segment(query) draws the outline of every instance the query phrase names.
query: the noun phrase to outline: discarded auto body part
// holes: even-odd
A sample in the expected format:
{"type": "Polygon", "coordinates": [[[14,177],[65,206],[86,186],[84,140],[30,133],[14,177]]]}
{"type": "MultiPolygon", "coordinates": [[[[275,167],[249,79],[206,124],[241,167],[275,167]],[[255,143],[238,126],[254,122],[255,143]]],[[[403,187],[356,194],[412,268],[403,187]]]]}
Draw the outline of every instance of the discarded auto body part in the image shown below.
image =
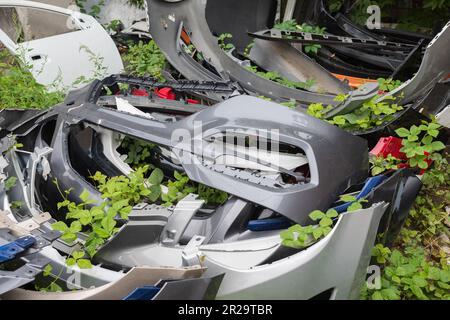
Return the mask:
{"type": "Polygon", "coordinates": [[[362,104],[370,100],[375,97],[378,92],[378,87],[379,87],[378,83],[367,83],[362,85],[355,90],[351,92],[348,98],[341,104],[330,110],[325,114],[325,118],[329,119],[337,115],[349,113],[362,106],[362,104]]]}
{"type": "MultiPolygon", "coordinates": [[[[152,89],[170,88],[179,93],[186,93],[194,95],[211,95],[217,99],[212,101],[220,101],[226,97],[236,95],[242,92],[242,90],[237,83],[218,81],[195,81],[161,82],[151,78],[147,78],[124,75],[112,75],[101,80],[97,80],[92,83],[81,90],[72,94],[75,97],[79,95],[87,95],[88,97],[87,101],[95,104],[104,93],[104,87],[113,88],[117,89],[112,91],[118,94],[118,84],[120,83],[143,88],[152,89]]],[[[75,103],[74,99],[69,95],[66,99],[66,104],[69,101],[75,103]]]]}
{"type": "Polygon", "coordinates": [[[401,169],[395,172],[382,183],[373,189],[371,193],[366,198],[370,204],[376,203],[380,201],[384,201],[390,204],[382,218],[377,232],[384,235],[382,241],[385,246],[391,246],[399,233],[420,190],[422,185],[420,179],[416,177],[414,170],[408,169],[401,169]]]}
{"type": "Polygon", "coordinates": [[[368,68],[361,65],[354,65],[348,62],[344,61],[333,52],[325,47],[320,48],[320,49],[315,57],[316,61],[317,61],[329,71],[335,73],[343,74],[347,76],[351,76],[365,78],[376,79],[380,77],[388,78],[391,74],[391,72],[386,70],[381,70],[373,68],[368,68]]]}
{"type": "Polygon", "coordinates": [[[0,139],[1,139],[10,132],[14,130],[14,128],[11,129],[11,126],[14,126],[14,123],[20,123],[22,126],[26,121],[30,121],[33,117],[43,113],[43,110],[33,109],[18,109],[14,110],[10,109],[2,109],[0,112],[0,139]]]}
{"type": "Polygon", "coordinates": [[[252,48],[251,47],[249,58],[267,71],[275,71],[287,79],[297,82],[305,82],[310,79],[315,79],[314,83],[310,89],[315,92],[323,92],[335,94],[345,94],[350,91],[350,87],[336,78],[306,55],[300,52],[288,44],[284,43],[274,42],[256,39],[252,48]],[[274,55],[278,59],[273,59],[274,55]]]}
{"type": "Polygon", "coordinates": [[[302,32],[288,31],[276,29],[271,29],[251,33],[250,36],[261,40],[282,42],[296,44],[312,44],[327,45],[333,53],[338,55],[342,60],[347,57],[355,61],[355,65],[362,65],[368,68],[380,68],[381,70],[389,70],[391,73],[398,69],[413,51],[417,50],[418,45],[401,44],[394,42],[372,40],[331,35],[332,34],[321,35],[302,32]]]}
{"type": "Polygon", "coordinates": [[[194,152],[185,149],[186,145],[178,144],[173,146],[176,153],[184,159],[180,159],[187,174],[192,180],[203,183],[211,187],[219,189],[273,210],[298,223],[304,223],[307,219],[306,215],[313,210],[320,208],[326,209],[331,203],[345,188],[366,176],[367,163],[365,142],[358,139],[353,139],[344,132],[326,124],[322,121],[283,107],[272,102],[246,96],[232,98],[177,122],[178,125],[188,129],[191,133],[194,141],[204,139],[194,134],[192,124],[196,121],[202,121],[205,135],[210,131],[222,132],[239,127],[246,122],[250,123],[254,131],[263,130],[267,133],[267,128],[280,128],[279,137],[279,145],[288,144],[297,147],[304,151],[308,159],[311,176],[310,183],[293,185],[280,188],[275,187],[269,188],[259,186],[260,182],[250,175],[245,178],[240,176],[237,170],[233,171],[231,177],[225,174],[230,170],[225,166],[205,163],[198,155],[205,154],[205,150],[199,150],[194,142],[194,152]],[[344,150],[348,148],[356,148],[361,151],[352,152],[358,159],[354,157],[350,159],[342,154],[337,149],[333,154],[327,153],[337,145],[344,150]],[[346,182],[336,182],[336,171],[348,177],[346,182]],[[341,166],[339,170],[329,167],[330,161],[341,166]],[[313,138],[324,135],[326,140],[313,138]],[[331,179],[324,178],[328,176],[335,176],[331,179]],[[321,195],[319,200],[314,194],[321,195]],[[179,150],[184,150],[182,157],[179,150]],[[302,138],[308,136],[308,141],[302,138]],[[222,123],[226,119],[227,123],[222,123]]]}
{"type": "Polygon", "coordinates": [[[224,33],[228,33],[232,35],[232,41],[239,53],[243,53],[245,49],[252,40],[248,35],[247,31],[251,32],[263,29],[272,26],[275,20],[277,0],[248,0],[244,1],[238,0],[228,0],[225,5],[222,0],[208,0],[206,4],[205,14],[208,25],[211,31],[214,35],[219,36],[224,33]]]}
{"type": "Polygon", "coordinates": [[[49,164],[47,158],[47,156],[52,153],[52,149],[47,147],[43,148],[35,148],[34,152],[30,152],[19,150],[12,150],[7,157],[10,164],[6,169],[10,176],[17,177],[17,184],[8,191],[8,197],[12,200],[19,201],[23,200],[27,208],[28,212],[34,216],[40,214],[36,209],[35,192],[36,172],[39,168],[42,176],[46,177],[50,172],[49,164]]]}
{"type": "Polygon", "coordinates": [[[285,101],[293,99],[304,103],[321,102],[333,105],[337,105],[333,95],[321,94],[290,88],[261,77],[237,63],[235,59],[220,48],[215,37],[210,32],[205,16],[205,2],[201,0],[187,0],[175,3],[169,3],[157,0],[149,0],[150,30],[154,40],[164,53],[171,64],[188,79],[195,80],[208,80],[219,81],[223,79],[231,79],[240,83],[242,87],[257,95],[263,95],[273,99],[285,101]],[[203,67],[183,51],[179,38],[184,28],[188,30],[190,40],[205,58],[206,62],[214,66],[218,74],[215,74],[203,67]]]}
{"type": "Polygon", "coordinates": [[[350,299],[359,297],[359,291],[365,277],[366,269],[370,259],[371,249],[375,240],[377,228],[381,217],[386,209],[387,204],[379,203],[370,208],[349,213],[342,214],[331,232],[317,243],[306,249],[283,259],[267,264],[255,266],[250,269],[233,267],[231,257],[228,264],[220,263],[207,256],[204,264],[208,267],[206,274],[213,274],[225,272],[225,276],[217,296],[218,299],[309,299],[326,290],[334,289],[330,299],[350,299]]]}
{"type": "Polygon", "coordinates": [[[270,29],[249,33],[251,37],[268,41],[276,41],[294,43],[317,44],[332,46],[338,45],[343,46],[367,48],[380,49],[384,49],[408,52],[414,48],[414,45],[399,44],[394,42],[370,40],[364,39],[339,36],[328,34],[324,35],[295,31],[289,31],[277,29],[270,29]]]}
{"type": "Polygon", "coordinates": [[[16,44],[6,33],[0,30],[0,39],[11,52],[17,55],[22,55],[27,65],[32,65],[31,72],[38,82],[49,86],[49,90],[59,90],[50,85],[56,84],[63,88],[72,87],[81,76],[89,78],[93,68],[91,60],[94,56],[102,59],[102,66],[105,70],[105,75],[122,72],[123,68],[122,61],[113,41],[100,24],[91,16],[59,7],[30,1],[1,1],[0,8],[17,8],[29,10],[36,10],[48,14],[52,13],[59,19],[53,18],[61,23],[62,31],[58,31],[54,36],[40,38],[16,44]],[[73,68],[74,64],[78,68],[73,68]]]}
{"type": "MultiPolygon", "coordinates": [[[[320,120],[268,101],[248,96],[238,96],[208,108],[176,122],[166,123],[145,119],[87,103],[80,95],[78,102],[84,106],[68,106],[50,110],[46,118],[59,114],[52,146],[54,150],[49,160],[53,176],[57,178],[63,190],[73,188],[73,194],[79,194],[86,188],[96,201],[100,194],[91,186],[72,168],[68,151],[67,138],[71,127],[66,121],[97,123],[100,118],[102,127],[157,144],[170,149],[183,159],[178,159],[187,175],[192,180],[229,193],[275,211],[299,223],[306,222],[308,212],[317,209],[325,209],[349,186],[366,178],[368,167],[366,141],[320,120]],[[280,147],[291,146],[303,151],[307,159],[312,178],[308,181],[298,181],[294,183],[285,183],[274,177],[256,175],[241,169],[215,163],[215,159],[224,155],[214,144],[203,140],[212,134],[228,132],[232,135],[250,129],[259,133],[252,133],[246,135],[267,139],[269,133],[266,128],[279,128],[279,134],[269,139],[279,138],[280,147]],[[173,140],[172,133],[179,128],[190,134],[190,142],[181,144],[173,140]],[[195,128],[196,121],[201,121],[205,135],[199,134],[195,128]],[[353,157],[346,156],[348,150],[352,150],[353,157]],[[331,161],[340,168],[328,166],[331,161]],[[202,142],[207,148],[202,148],[198,142],[202,142]]],[[[276,168],[277,172],[299,179],[299,174],[278,166],[276,162],[264,163],[272,160],[254,159],[262,165],[276,168]]]]}
{"type": "MultiPolygon", "coordinates": [[[[207,275],[211,276],[224,273],[225,277],[217,295],[218,299],[308,299],[325,290],[333,288],[335,293],[332,298],[337,299],[355,298],[359,296],[359,286],[364,281],[365,269],[370,259],[370,253],[374,242],[380,219],[387,208],[387,204],[379,203],[368,209],[342,214],[331,233],[314,245],[299,252],[290,252],[288,257],[283,257],[270,263],[264,262],[281,248],[281,241],[277,233],[272,236],[226,243],[200,245],[198,249],[204,257],[207,275]],[[326,270],[333,267],[333,271],[326,270]],[[272,290],[265,290],[270,286],[272,290]],[[322,272],[317,272],[318,267],[322,272]]],[[[176,266],[182,263],[182,253],[183,247],[168,247],[155,242],[153,245],[145,245],[129,246],[120,250],[111,250],[106,263],[124,264],[125,263],[153,265],[157,263],[176,266]]],[[[102,252],[97,253],[102,257],[102,252]]]]}
{"type": "MultiPolygon", "coordinates": [[[[150,285],[154,286],[163,279],[170,279],[174,280],[181,279],[197,278],[201,276],[205,269],[199,267],[181,268],[173,268],[165,267],[161,268],[153,267],[135,267],[115,281],[96,288],[77,291],[61,292],[47,292],[33,291],[21,289],[15,289],[1,296],[2,299],[11,300],[69,300],[119,300],[124,298],[137,288],[150,285]]],[[[178,286],[176,290],[182,290],[183,299],[189,299],[191,287],[178,286]]],[[[164,285],[159,293],[164,292],[164,285]]],[[[208,279],[197,279],[203,281],[208,279]]],[[[209,289],[204,287],[204,291],[209,289]]],[[[198,294],[196,298],[201,298],[198,294]]],[[[169,297],[171,293],[167,293],[169,297]]]]}
{"type": "Polygon", "coordinates": [[[446,77],[450,72],[450,65],[448,61],[446,53],[448,48],[450,45],[450,23],[449,21],[439,34],[428,44],[419,69],[415,75],[409,80],[390,92],[380,97],[377,101],[381,101],[389,97],[396,97],[398,102],[401,104],[406,104],[413,101],[423,95],[433,87],[438,82],[446,77]]]}

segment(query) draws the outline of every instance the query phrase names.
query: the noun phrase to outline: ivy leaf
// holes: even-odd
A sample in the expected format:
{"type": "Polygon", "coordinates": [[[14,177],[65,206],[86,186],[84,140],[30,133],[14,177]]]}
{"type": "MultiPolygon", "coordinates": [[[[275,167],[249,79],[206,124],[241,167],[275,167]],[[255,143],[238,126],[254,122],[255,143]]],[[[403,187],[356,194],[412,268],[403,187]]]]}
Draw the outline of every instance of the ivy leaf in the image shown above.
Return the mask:
{"type": "Polygon", "coordinates": [[[45,276],[49,276],[51,273],[53,268],[51,264],[48,264],[44,267],[43,271],[43,275],[45,276]]]}
{"type": "Polygon", "coordinates": [[[153,185],[158,185],[163,181],[164,177],[164,175],[161,169],[157,168],[153,170],[149,178],[148,177],[148,182],[153,185]]]}
{"type": "Polygon", "coordinates": [[[86,189],[83,189],[82,193],[79,196],[79,197],[83,202],[87,202],[89,198],[90,194],[89,193],[86,189]]]}
{"type": "Polygon", "coordinates": [[[423,161],[419,161],[418,163],[418,167],[422,169],[426,169],[428,168],[428,164],[427,162],[422,160],[423,161]]]}
{"type": "Polygon", "coordinates": [[[382,293],[379,291],[375,291],[372,295],[372,299],[375,300],[384,300],[382,293]]]}
{"type": "Polygon", "coordinates": [[[67,258],[66,261],[65,260],[67,266],[71,266],[75,265],[76,261],[74,258],[70,257],[71,258],[67,258]]]}
{"type": "Polygon", "coordinates": [[[57,284],[53,282],[52,282],[49,287],[49,291],[52,292],[61,292],[63,291],[61,287],[57,284]]]}
{"type": "Polygon", "coordinates": [[[58,231],[64,232],[68,230],[69,228],[63,221],[59,221],[52,224],[51,225],[52,229],[58,231]]]}
{"type": "Polygon", "coordinates": [[[116,224],[116,221],[113,219],[109,217],[102,218],[101,225],[105,231],[109,234],[111,233],[116,224]]]}
{"type": "Polygon", "coordinates": [[[417,275],[414,275],[412,278],[414,284],[421,288],[426,287],[428,284],[428,282],[423,278],[417,275]]]}
{"type": "Polygon", "coordinates": [[[431,143],[432,150],[435,151],[439,151],[445,149],[445,145],[440,141],[435,141],[431,143]]]}
{"type": "Polygon", "coordinates": [[[62,240],[68,243],[71,243],[77,239],[77,238],[76,234],[69,232],[67,232],[63,234],[60,238],[62,240]]]}
{"type": "Polygon", "coordinates": [[[72,253],[72,257],[76,260],[81,259],[83,256],[84,258],[85,253],[82,251],[75,251],[72,253]]]}
{"type": "Polygon", "coordinates": [[[317,210],[312,211],[309,215],[309,217],[314,221],[316,221],[323,218],[324,216],[325,218],[325,213],[321,212],[323,211],[317,210]]]}
{"type": "Polygon", "coordinates": [[[419,134],[420,134],[421,130],[418,126],[414,125],[413,124],[410,128],[410,130],[409,130],[411,135],[416,136],[419,134]]]}
{"type": "Polygon", "coordinates": [[[326,217],[324,217],[320,220],[319,225],[323,227],[331,226],[333,223],[333,222],[330,218],[325,216],[326,217]]]}
{"type": "Polygon", "coordinates": [[[404,128],[398,128],[400,129],[396,129],[395,131],[398,136],[402,138],[408,137],[410,135],[410,131],[408,129],[404,128]]]}
{"type": "Polygon", "coordinates": [[[316,240],[320,238],[322,236],[323,232],[322,233],[322,228],[318,227],[319,228],[315,228],[313,231],[313,236],[316,240]]]}
{"type": "Polygon", "coordinates": [[[155,202],[160,196],[162,191],[161,190],[161,186],[159,185],[153,185],[149,187],[150,191],[150,194],[148,196],[149,200],[153,202],[155,202]]]}
{"type": "Polygon", "coordinates": [[[96,226],[95,227],[94,225],[93,230],[99,237],[104,238],[109,238],[109,236],[110,234],[105,230],[100,227],[96,226]]]}
{"type": "Polygon", "coordinates": [[[334,209],[330,209],[326,212],[326,216],[330,218],[333,218],[338,216],[338,212],[334,209]]]}
{"type": "Polygon", "coordinates": [[[280,233],[280,238],[283,240],[294,240],[294,236],[293,232],[286,230],[285,230],[280,233]]]}
{"type": "Polygon", "coordinates": [[[341,201],[346,202],[352,202],[357,200],[358,199],[354,196],[350,195],[342,195],[340,198],[341,201]]]}
{"type": "Polygon", "coordinates": [[[383,298],[386,298],[386,300],[400,300],[400,298],[399,293],[397,289],[393,287],[384,289],[381,291],[383,298]]]}
{"type": "Polygon", "coordinates": [[[86,259],[79,259],[77,262],[78,267],[82,269],[87,269],[92,268],[92,265],[90,260],[86,259]]]}
{"type": "Polygon", "coordinates": [[[73,221],[70,226],[70,232],[75,233],[80,232],[82,228],[81,225],[82,224],[78,221],[73,221]]]}
{"type": "Polygon", "coordinates": [[[362,209],[362,204],[359,202],[354,202],[347,208],[347,212],[350,212],[362,209]]]}
{"type": "Polygon", "coordinates": [[[332,228],[329,226],[325,226],[327,227],[322,227],[322,231],[324,237],[325,236],[332,231],[332,228]]]}

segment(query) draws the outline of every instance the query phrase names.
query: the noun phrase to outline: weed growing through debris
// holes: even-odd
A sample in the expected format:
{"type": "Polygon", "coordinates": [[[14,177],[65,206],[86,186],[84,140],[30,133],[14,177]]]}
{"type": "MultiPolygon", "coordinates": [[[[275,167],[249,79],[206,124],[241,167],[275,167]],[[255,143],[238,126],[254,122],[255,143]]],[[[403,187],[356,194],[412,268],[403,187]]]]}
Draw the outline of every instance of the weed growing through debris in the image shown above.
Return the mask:
{"type": "Polygon", "coordinates": [[[408,164],[412,167],[418,167],[422,169],[428,169],[428,164],[427,159],[433,159],[433,153],[444,149],[445,145],[440,141],[433,141],[439,134],[439,129],[442,127],[438,123],[422,121],[422,124],[418,126],[414,125],[409,128],[409,130],[405,128],[400,128],[395,131],[398,136],[402,138],[402,148],[399,150],[405,153],[408,160],[408,164]]]}
{"type": "Polygon", "coordinates": [[[254,66],[249,66],[245,68],[261,77],[275,82],[290,88],[299,89],[308,89],[312,87],[315,83],[315,80],[311,79],[309,79],[305,82],[300,82],[292,81],[281,76],[278,72],[274,71],[262,71],[258,70],[258,67],[254,66]]]}
{"type": "Polygon", "coordinates": [[[125,66],[125,70],[132,75],[143,76],[150,76],[156,78],[161,81],[166,81],[162,75],[162,71],[164,70],[166,64],[166,60],[164,55],[154,41],[150,40],[147,44],[140,40],[138,44],[130,46],[127,53],[122,56],[125,66]]]}
{"type": "Polygon", "coordinates": [[[432,299],[439,299],[446,300],[450,299],[450,243],[449,234],[450,220],[448,210],[450,203],[450,169],[447,159],[447,157],[437,157],[432,167],[425,172],[422,178],[423,186],[393,248],[387,248],[378,243],[374,248],[372,254],[375,260],[381,267],[381,288],[375,289],[363,288],[362,299],[384,300],[415,299],[425,300],[432,299]]]}
{"type": "MultiPolygon", "coordinates": [[[[351,131],[364,130],[372,128],[381,125],[386,122],[394,119],[393,115],[404,109],[403,106],[394,103],[390,103],[389,99],[380,102],[376,102],[379,96],[376,96],[365,103],[353,112],[341,115],[334,116],[333,118],[326,121],[343,129],[351,131]]],[[[320,119],[324,119],[328,111],[330,111],[333,107],[329,105],[325,107],[322,103],[313,103],[308,106],[307,113],[310,115],[320,119]]]]}
{"type": "MultiPolygon", "coordinates": [[[[314,210],[309,214],[309,218],[317,224],[304,226],[296,224],[281,232],[280,236],[282,240],[282,245],[297,249],[302,249],[310,246],[326,236],[331,231],[335,221],[338,217],[338,212],[334,209],[330,209],[325,212],[318,210],[314,210]]],[[[364,199],[356,199],[356,197],[349,195],[344,195],[339,199],[343,202],[350,203],[347,209],[347,212],[359,210],[363,208],[363,203],[368,201],[364,199]]]]}
{"type": "Polygon", "coordinates": [[[12,55],[4,48],[0,53],[0,109],[10,108],[13,109],[44,109],[59,103],[63,101],[65,95],[61,92],[49,92],[45,86],[38,83],[33,76],[27,67],[19,58],[12,55]]]}
{"type": "Polygon", "coordinates": [[[206,204],[221,204],[227,200],[228,194],[222,191],[211,188],[207,186],[190,181],[188,177],[175,171],[174,175],[175,180],[167,180],[167,186],[163,186],[164,175],[161,169],[157,168],[153,169],[148,177],[146,176],[150,169],[149,165],[137,168],[127,176],[108,177],[97,171],[91,178],[95,181],[104,201],[100,204],[90,198],[89,192],[85,189],[79,196],[80,201],[78,204],[68,199],[71,189],[61,193],[65,199],[57,204],[57,208],[66,210],[66,222],[59,221],[52,224],[52,229],[62,232],[61,239],[71,244],[78,238],[77,233],[83,232],[87,237],[84,243],[80,243],[81,249],[73,252],[65,261],[68,266],[77,265],[81,268],[88,268],[92,267],[90,260],[104,243],[120,230],[117,226],[118,219],[126,220],[134,205],[142,202],[151,203],[162,203],[167,206],[174,205],[190,193],[197,193],[201,199],[204,199],[206,204]],[[168,192],[163,192],[163,188],[168,192]]]}
{"type": "MultiPolygon", "coordinates": [[[[284,22],[280,23],[274,25],[274,28],[287,31],[291,31],[302,32],[321,35],[325,33],[326,29],[325,27],[313,26],[306,23],[299,24],[294,20],[289,20],[284,22]]],[[[312,53],[317,54],[322,45],[316,44],[306,44],[302,47],[304,47],[304,53],[312,53]]]]}

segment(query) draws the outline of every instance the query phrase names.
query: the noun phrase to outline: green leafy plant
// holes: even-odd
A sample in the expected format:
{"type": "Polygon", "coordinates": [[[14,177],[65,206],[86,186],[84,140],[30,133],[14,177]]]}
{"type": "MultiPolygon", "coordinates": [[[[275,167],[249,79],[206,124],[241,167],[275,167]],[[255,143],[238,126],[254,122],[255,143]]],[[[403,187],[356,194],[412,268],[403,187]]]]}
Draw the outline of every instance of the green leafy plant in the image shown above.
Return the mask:
{"type": "Polygon", "coordinates": [[[30,71],[28,66],[17,56],[12,56],[7,50],[3,49],[0,53],[0,109],[10,108],[13,109],[45,109],[63,101],[64,95],[62,91],[50,92],[44,85],[38,84],[30,71]]]}
{"type": "Polygon", "coordinates": [[[131,6],[133,6],[137,8],[142,9],[145,7],[145,0],[127,0],[127,3],[131,6]]]}
{"type": "Polygon", "coordinates": [[[197,193],[199,196],[199,198],[205,200],[205,204],[221,204],[226,201],[228,197],[227,193],[217,189],[211,188],[205,185],[196,183],[192,181],[188,178],[186,174],[174,171],[174,180],[169,180],[167,184],[168,191],[161,194],[161,198],[165,206],[170,206],[175,204],[186,196],[191,193],[197,193]]]}
{"type": "Polygon", "coordinates": [[[91,5],[89,9],[86,7],[87,0],[75,0],[76,5],[80,8],[80,12],[88,14],[96,18],[98,18],[103,6],[104,6],[105,2],[105,0],[100,0],[91,5]]]}
{"type": "Polygon", "coordinates": [[[379,156],[377,157],[373,156],[369,156],[369,161],[371,164],[371,172],[372,176],[375,176],[384,172],[388,170],[396,170],[398,169],[398,165],[400,162],[400,160],[394,157],[390,154],[386,156],[388,157],[379,156]]]}
{"type": "Polygon", "coordinates": [[[73,251],[70,257],[66,259],[66,263],[68,266],[72,266],[77,265],[79,268],[84,269],[92,268],[92,265],[89,259],[85,259],[85,252],[81,251],[73,251]]]}
{"type": "Polygon", "coordinates": [[[111,20],[108,24],[104,25],[105,30],[110,31],[108,32],[114,34],[119,32],[123,26],[123,24],[121,20],[115,19],[113,20],[111,20]]]}
{"type": "Polygon", "coordinates": [[[371,299],[378,300],[421,299],[419,300],[440,299],[450,299],[450,271],[447,265],[440,265],[426,259],[425,253],[423,249],[418,247],[406,247],[403,253],[395,249],[391,251],[381,245],[377,245],[373,250],[373,254],[376,258],[378,263],[383,264],[384,268],[381,282],[382,288],[369,290],[371,294],[371,299]]]}
{"type": "Polygon", "coordinates": [[[145,44],[142,40],[137,44],[130,46],[127,53],[123,55],[123,60],[125,63],[125,70],[132,75],[143,76],[150,76],[156,78],[161,81],[166,81],[162,75],[162,72],[166,64],[166,60],[164,55],[154,41],[151,40],[145,44]]]}
{"type": "Polygon", "coordinates": [[[126,151],[127,155],[125,162],[129,164],[134,168],[140,167],[148,164],[151,168],[150,160],[151,152],[155,145],[151,143],[138,139],[128,137],[124,137],[126,138],[122,139],[120,147],[126,151]]]}
{"type": "Polygon", "coordinates": [[[362,296],[363,299],[389,300],[406,299],[440,299],[444,300],[450,298],[450,277],[448,248],[450,247],[449,232],[450,218],[446,209],[450,203],[449,189],[450,185],[450,169],[447,159],[448,155],[437,154],[431,167],[426,170],[422,178],[423,186],[407,219],[397,239],[392,248],[386,248],[380,243],[375,246],[372,253],[375,260],[381,267],[381,288],[369,288],[365,285],[362,296]]]}
{"type": "Polygon", "coordinates": [[[154,169],[149,178],[145,180],[144,176],[150,167],[146,166],[134,170],[128,177],[122,176],[118,176],[109,178],[97,171],[92,178],[98,184],[98,188],[105,200],[99,205],[89,198],[89,194],[85,189],[79,196],[81,202],[77,204],[69,200],[67,196],[70,192],[70,190],[64,192],[64,200],[57,204],[58,209],[64,208],[67,210],[66,217],[66,221],[71,221],[69,225],[63,221],[59,221],[52,224],[52,229],[62,232],[61,239],[69,243],[71,243],[77,239],[77,233],[82,232],[86,234],[87,238],[80,252],[73,254],[68,263],[76,263],[81,267],[87,267],[90,265],[81,257],[81,252],[93,257],[100,246],[118,231],[116,217],[123,219],[127,219],[128,215],[131,211],[133,206],[140,202],[145,198],[153,202],[160,196],[161,192],[160,184],[163,179],[163,175],[160,169],[154,169]]]}
{"type": "Polygon", "coordinates": [[[434,122],[429,122],[423,121],[421,125],[417,126],[415,125],[411,126],[409,130],[405,128],[400,128],[395,131],[398,136],[402,138],[402,148],[399,150],[405,153],[408,160],[408,164],[412,167],[418,167],[422,169],[428,168],[428,162],[426,161],[429,156],[425,153],[431,154],[437,151],[443,150],[445,146],[442,142],[434,140],[439,134],[440,125],[434,122]]]}
{"type": "MultiPolygon", "coordinates": [[[[299,24],[294,20],[288,20],[281,23],[275,24],[274,28],[287,31],[293,31],[309,33],[321,35],[325,33],[326,29],[325,27],[313,26],[305,23],[299,24]]],[[[305,44],[304,49],[305,53],[315,53],[315,55],[322,46],[318,44],[305,44]]]]}
{"type": "Polygon", "coordinates": [[[17,181],[17,177],[13,176],[7,178],[4,183],[5,190],[8,191],[14,187],[16,185],[17,181]]]}
{"type": "Polygon", "coordinates": [[[349,207],[347,208],[347,212],[350,212],[362,209],[363,207],[363,203],[368,201],[364,199],[358,199],[354,196],[350,195],[342,195],[339,199],[343,202],[350,203],[349,207]]]}
{"type": "Polygon", "coordinates": [[[389,92],[400,86],[402,83],[402,81],[398,80],[394,80],[391,78],[386,79],[384,78],[378,78],[377,81],[379,85],[379,90],[386,92],[389,92]]]}
{"type": "Polygon", "coordinates": [[[318,224],[314,225],[302,226],[297,224],[290,227],[286,230],[281,232],[280,236],[282,240],[282,245],[298,249],[304,248],[309,246],[313,244],[323,237],[327,235],[332,229],[333,223],[332,219],[337,217],[338,213],[334,209],[330,209],[325,213],[319,210],[315,210],[310,213],[309,217],[318,224]]]}
{"type": "Polygon", "coordinates": [[[235,48],[235,46],[228,40],[232,39],[232,35],[229,33],[222,33],[218,38],[218,43],[220,48],[225,51],[229,51],[235,48]]]}
{"type": "Polygon", "coordinates": [[[261,77],[278,83],[285,86],[296,89],[307,89],[311,88],[314,84],[316,80],[310,79],[309,79],[305,82],[298,82],[292,81],[283,77],[280,75],[275,71],[268,71],[270,72],[263,71],[259,71],[257,67],[255,66],[247,66],[246,69],[257,74],[257,75],[261,77]]]}
{"type": "Polygon", "coordinates": [[[48,264],[44,267],[43,271],[43,275],[44,277],[48,277],[52,280],[50,282],[47,286],[43,287],[38,286],[40,285],[35,285],[35,289],[38,291],[45,292],[62,292],[63,290],[56,282],[59,280],[61,275],[64,268],[61,268],[61,273],[57,276],[53,275],[52,273],[53,267],[49,264],[48,264]]]}
{"type": "MultiPolygon", "coordinates": [[[[346,114],[334,116],[333,118],[326,121],[343,129],[351,131],[369,129],[382,124],[393,119],[394,114],[404,109],[401,105],[395,104],[389,102],[390,98],[380,102],[376,102],[378,95],[373,98],[362,104],[363,105],[352,112],[346,114]]],[[[332,105],[324,106],[320,103],[313,103],[308,106],[307,113],[312,116],[323,119],[328,111],[332,109],[332,105]]],[[[341,100],[343,97],[339,97],[341,100]]]]}

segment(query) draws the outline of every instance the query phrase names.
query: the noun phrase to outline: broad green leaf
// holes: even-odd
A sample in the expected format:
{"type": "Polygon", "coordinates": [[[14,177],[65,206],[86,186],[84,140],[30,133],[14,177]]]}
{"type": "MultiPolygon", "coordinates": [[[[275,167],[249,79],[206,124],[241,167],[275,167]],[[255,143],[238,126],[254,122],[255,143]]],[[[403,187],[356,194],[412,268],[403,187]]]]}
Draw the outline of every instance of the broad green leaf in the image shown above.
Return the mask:
{"type": "Polygon", "coordinates": [[[362,204],[359,202],[353,202],[353,204],[352,202],[348,208],[347,207],[347,212],[350,212],[362,209],[362,204]]]}
{"type": "Polygon", "coordinates": [[[349,195],[342,195],[340,198],[341,201],[346,202],[352,202],[357,200],[355,196],[349,195]]]}
{"type": "Polygon", "coordinates": [[[439,151],[445,149],[445,145],[440,141],[436,141],[432,142],[431,146],[433,151],[439,151]]]}
{"type": "Polygon", "coordinates": [[[319,225],[323,227],[331,226],[333,223],[333,222],[330,218],[325,216],[326,217],[324,217],[320,220],[319,225]]]}
{"type": "Polygon", "coordinates": [[[70,232],[75,233],[80,232],[82,228],[80,222],[78,221],[73,221],[70,226],[70,232]]]}
{"type": "Polygon", "coordinates": [[[60,238],[62,240],[68,243],[71,243],[77,239],[77,238],[76,234],[69,232],[67,232],[63,234],[60,238]]]}
{"type": "Polygon", "coordinates": [[[309,215],[309,217],[314,221],[316,221],[322,219],[324,216],[325,218],[325,213],[321,212],[323,211],[317,210],[312,211],[309,215]]]}
{"type": "Polygon", "coordinates": [[[85,188],[79,196],[79,197],[83,202],[87,202],[89,198],[90,194],[89,193],[85,188]]]}
{"type": "Polygon", "coordinates": [[[392,287],[391,288],[387,288],[382,290],[381,292],[384,299],[387,300],[400,300],[399,291],[392,287]]]}
{"type": "Polygon", "coordinates": [[[77,262],[78,267],[82,269],[87,269],[92,268],[92,265],[90,260],[86,259],[79,259],[77,262]]]}
{"type": "Polygon", "coordinates": [[[326,216],[330,218],[333,218],[338,216],[338,212],[334,209],[330,209],[326,212],[326,216]]]}
{"type": "Polygon", "coordinates": [[[404,138],[410,135],[410,131],[408,129],[404,128],[400,128],[394,131],[396,132],[396,133],[399,137],[404,138]]]}
{"type": "Polygon", "coordinates": [[[375,300],[384,300],[382,293],[379,291],[375,291],[372,295],[372,299],[375,300]]]}
{"type": "Polygon", "coordinates": [[[103,228],[94,226],[93,229],[93,230],[99,237],[104,238],[109,238],[110,235],[109,232],[105,231],[103,228]]]}
{"type": "Polygon", "coordinates": [[[44,268],[43,271],[43,275],[45,276],[49,276],[51,273],[53,269],[52,265],[51,264],[47,264],[44,268]]]}
{"type": "Polygon", "coordinates": [[[150,195],[149,193],[148,197],[151,202],[156,202],[159,197],[160,197],[161,193],[161,186],[159,185],[153,185],[149,187],[150,191],[150,195]]]}
{"type": "Polygon", "coordinates": [[[426,287],[428,283],[425,279],[419,276],[415,275],[412,278],[414,284],[421,288],[426,287]]]}
{"type": "Polygon", "coordinates": [[[68,230],[69,229],[67,225],[62,221],[57,221],[59,222],[56,222],[52,224],[51,225],[52,229],[58,231],[64,232],[68,230]]]}
{"type": "Polygon", "coordinates": [[[82,251],[75,251],[72,253],[72,257],[76,260],[81,259],[83,256],[84,258],[85,253],[82,251]]]}
{"type": "Polygon", "coordinates": [[[319,228],[315,228],[312,233],[313,233],[313,237],[317,240],[318,239],[322,236],[323,232],[322,234],[322,228],[318,227],[319,228]]]}
{"type": "Polygon", "coordinates": [[[149,178],[148,177],[148,182],[153,185],[158,185],[163,181],[164,177],[164,175],[161,169],[157,168],[153,170],[149,178]]]}
{"type": "Polygon", "coordinates": [[[71,266],[75,265],[76,261],[74,258],[70,257],[66,259],[66,264],[67,266],[71,266]]]}
{"type": "Polygon", "coordinates": [[[116,225],[116,221],[113,219],[109,217],[102,218],[101,225],[106,232],[111,233],[111,232],[115,226],[116,225]]]}

